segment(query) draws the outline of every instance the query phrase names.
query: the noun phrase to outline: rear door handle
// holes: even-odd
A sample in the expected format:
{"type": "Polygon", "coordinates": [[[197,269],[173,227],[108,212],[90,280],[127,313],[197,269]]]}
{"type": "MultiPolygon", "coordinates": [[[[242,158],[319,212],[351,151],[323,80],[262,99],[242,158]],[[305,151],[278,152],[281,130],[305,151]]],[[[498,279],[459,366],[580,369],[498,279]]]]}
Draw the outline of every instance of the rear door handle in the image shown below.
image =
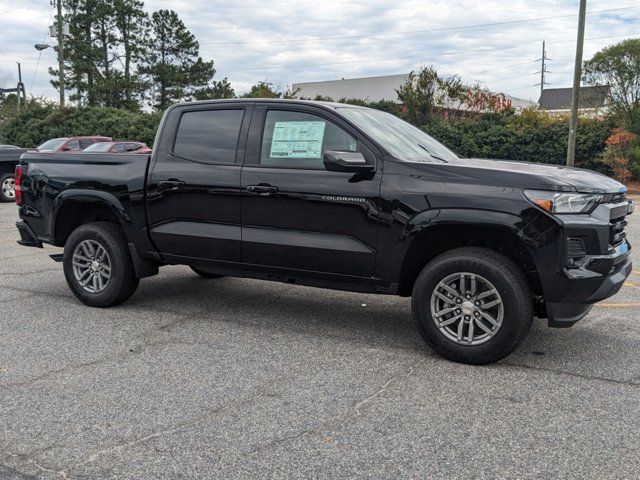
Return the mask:
{"type": "Polygon", "coordinates": [[[184,185],[185,183],[186,182],[180,180],[174,179],[170,179],[168,180],[164,180],[158,181],[158,187],[162,189],[170,189],[175,190],[184,185]]]}
{"type": "Polygon", "coordinates": [[[278,187],[273,185],[265,184],[259,184],[257,185],[249,185],[246,187],[247,191],[256,193],[260,195],[269,195],[273,193],[278,193],[278,187]]]}

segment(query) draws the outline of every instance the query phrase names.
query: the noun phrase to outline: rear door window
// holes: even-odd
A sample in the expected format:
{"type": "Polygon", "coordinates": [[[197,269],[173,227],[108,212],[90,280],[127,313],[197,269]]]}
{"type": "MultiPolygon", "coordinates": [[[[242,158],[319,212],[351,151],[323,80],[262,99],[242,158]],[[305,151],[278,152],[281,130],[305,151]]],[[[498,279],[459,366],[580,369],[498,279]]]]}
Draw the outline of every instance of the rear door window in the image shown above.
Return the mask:
{"type": "Polygon", "coordinates": [[[75,151],[80,149],[80,145],[78,140],[70,140],[65,146],[67,150],[75,151]]]}
{"type": "Polygon", "coordinates": [[[86,148],[96,142],[92,139],[90,138],[88,139],[80,139],[79,142],[80,148],[84,150],[86,148]]]}
{"type": "Polygon", "coordinates": [[[188,111],[182,114],[177,132],[173,150],[174,154],[185,159],[204,163],[223,164],[230,164],[235,163],[237,146],[244,113],[244,109],[215,109],[211,110],[188,111]]]}

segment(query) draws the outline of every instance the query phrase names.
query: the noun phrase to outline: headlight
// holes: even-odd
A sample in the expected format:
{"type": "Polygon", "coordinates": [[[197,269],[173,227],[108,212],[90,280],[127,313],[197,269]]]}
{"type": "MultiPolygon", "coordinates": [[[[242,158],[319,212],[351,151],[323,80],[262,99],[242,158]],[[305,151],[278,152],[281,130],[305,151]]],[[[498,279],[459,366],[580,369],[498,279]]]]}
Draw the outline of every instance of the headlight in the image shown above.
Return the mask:
{"type": "Polygon", "coordinates": [[[525,190],[524,193],[527,199],[539,207],[550,213],[589,213],[604,197],[599,194],[589,194],[566,192],[558,192],[534,190],[525,190]]]}

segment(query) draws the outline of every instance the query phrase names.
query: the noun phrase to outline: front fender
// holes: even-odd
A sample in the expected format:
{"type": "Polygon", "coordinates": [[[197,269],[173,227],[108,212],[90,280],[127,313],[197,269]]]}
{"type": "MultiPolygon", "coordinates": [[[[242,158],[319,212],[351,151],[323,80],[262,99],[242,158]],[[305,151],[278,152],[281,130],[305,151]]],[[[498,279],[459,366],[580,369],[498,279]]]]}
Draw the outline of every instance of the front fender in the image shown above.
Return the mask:
{"type": "Polygon", "coordinates": [[[417,275],[425,262],[446,250],[471,245],[481,245],[485,243],[503,248],[509,257],[526,257],[536,270],[545,272],[556,271],[561,263],[562,245],[560,232],[561,224],[549,216],[532,207],[525,207],[520,213],[468,208],[456,208],[426,209],[404,218],[396,214],[394,223],[388,227],[380,230],[380,251],[377,258],[377,275],[387,283],[400,285],[401,289],[417,275]]]}

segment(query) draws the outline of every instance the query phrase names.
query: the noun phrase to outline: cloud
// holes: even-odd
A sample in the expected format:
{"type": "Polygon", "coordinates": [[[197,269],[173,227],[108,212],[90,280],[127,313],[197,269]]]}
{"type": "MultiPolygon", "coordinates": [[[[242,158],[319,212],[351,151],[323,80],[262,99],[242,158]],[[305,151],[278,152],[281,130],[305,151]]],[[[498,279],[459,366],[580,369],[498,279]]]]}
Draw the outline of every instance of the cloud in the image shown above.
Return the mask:
{"type": "MultiPolygon", "coordinates": [[[[267,79],[276,85],[285,86],[297,82],[404,73],[423,65],[433,65],[443,74],[458,74],[467,82],[480,81],[493,90],[537,100],[539,87],[532,86],[540,80],[537,74],[542,40],[547,40],[549,63],[547,80],[557,87],[571,86],[574,57],[577,16],[564,16],[577,13],[578,0],[542,0],[534,1],[408,0],[404,1],[380,0],[340,2],[325,0],[282,0],[275,2],[248,0],[232,2],[217,0],[148,0],[145,7],[150,11],[162,8],[174,9],[201,43],[201,55],[206,59],[214,59],[218,78],[228,77],[237,92],[245,91],[257,81],[267,79]],[[420,33],[401,33],[551,16],[560,17],[538,21],[420,33]],[[373,35],[369,37],[322,39],[318,37],[343,37],[373,35]],[[374,36],[386,33],[398,34],[374,36]]],[[[51,17],[48,2],[41,0],[22,0],[19,9],[9,9],[9,0],[0,0],[0,80],[15,84],[16,74],[15,61],[22,61],[24,80],[29,92],[57,98],[56,92],[49,84],[48,66],[55,66],[56,59],[53,50],[42,51],[40,63],[32,44],[42,41],[51,17]]],[[[587,16],[585,59],[604,46],[638,34],[640,8],[587,16]]],[[[635,5],[630,0],[616,4],[603,0],[591,0],[588,11],[607,10],[635,5]]]]}

